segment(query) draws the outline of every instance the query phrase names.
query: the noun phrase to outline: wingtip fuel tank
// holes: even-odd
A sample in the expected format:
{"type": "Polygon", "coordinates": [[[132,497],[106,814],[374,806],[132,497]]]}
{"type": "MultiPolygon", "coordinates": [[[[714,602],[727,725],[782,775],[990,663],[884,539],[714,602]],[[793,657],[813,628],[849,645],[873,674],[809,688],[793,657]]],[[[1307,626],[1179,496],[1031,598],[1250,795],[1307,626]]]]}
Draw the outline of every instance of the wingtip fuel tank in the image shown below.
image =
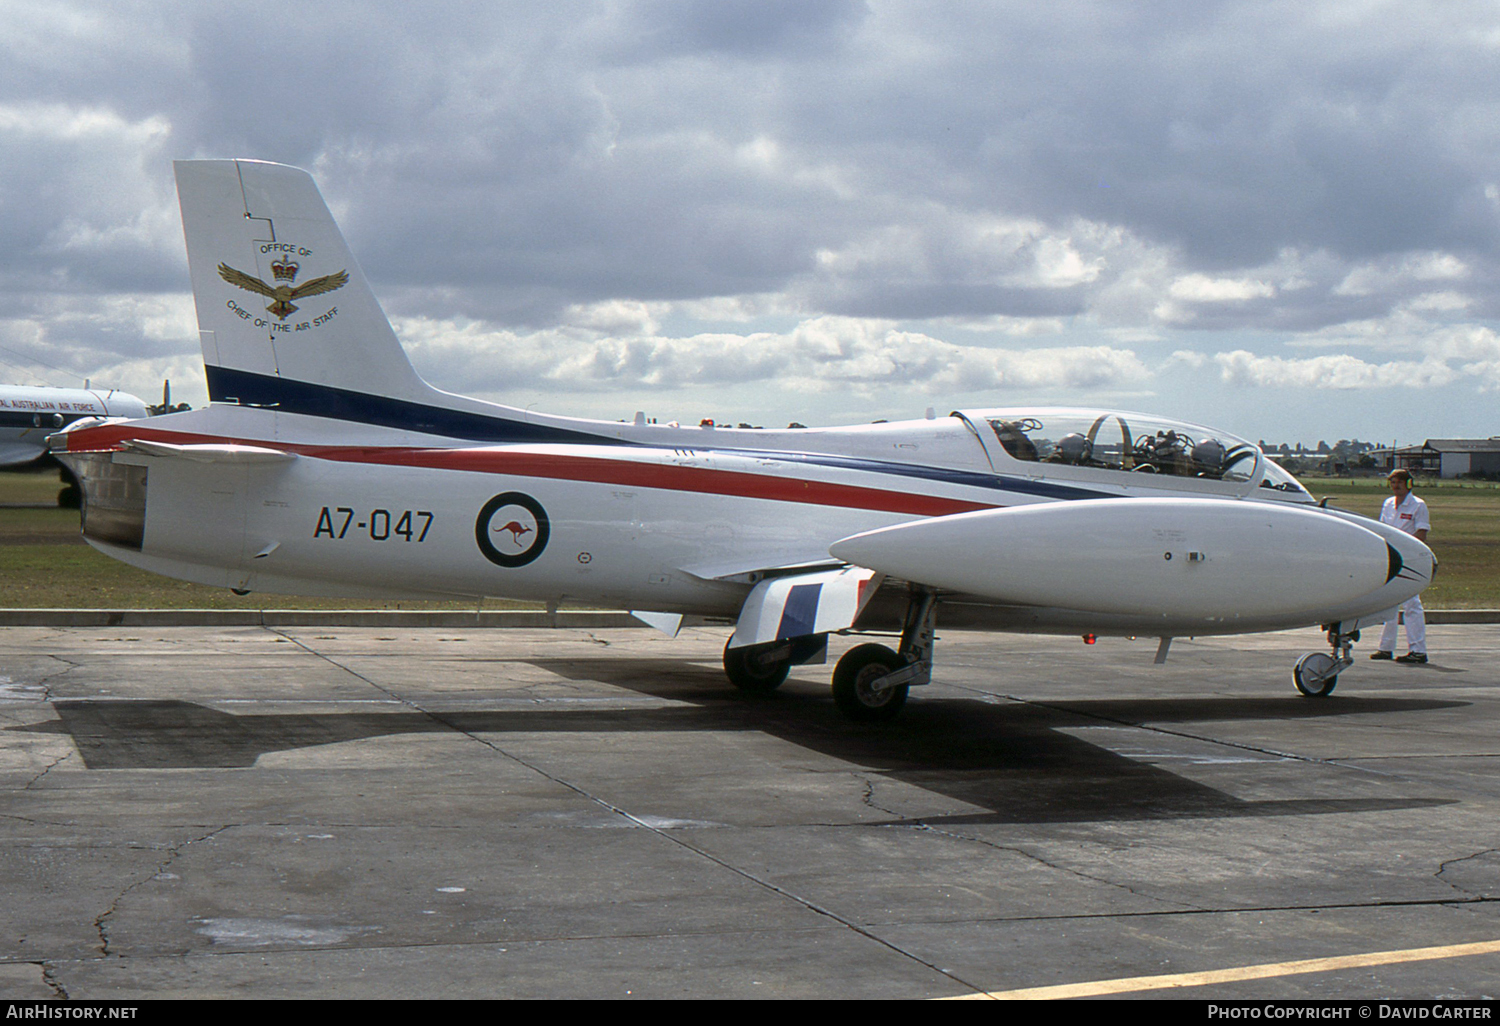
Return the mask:
{"type": "Polygon", "coordinates": [[[1003,508],[925,519],[850,536],[829,546],[833,557],[901,579],[1006,603],[1078,610],[1125,617],[1148,614],[1149,626],[1201,632],[1259,624],[1269,628],[1323,622],[1334,612],[1387,610],[1419,591],[1431,577],[1431,553],[1419,541],[1388,539],[1373,521],[1368,526],[1321,510],[1258,502],[1169,497],[1103,499],[1003,508]]]}

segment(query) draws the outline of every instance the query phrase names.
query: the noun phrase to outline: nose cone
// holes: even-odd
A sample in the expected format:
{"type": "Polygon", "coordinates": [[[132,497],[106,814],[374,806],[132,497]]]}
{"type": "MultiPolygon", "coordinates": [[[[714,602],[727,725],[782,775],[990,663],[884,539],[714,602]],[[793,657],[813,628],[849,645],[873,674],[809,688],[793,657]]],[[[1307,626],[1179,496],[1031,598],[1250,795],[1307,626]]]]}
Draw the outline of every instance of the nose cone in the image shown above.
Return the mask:
{"type": "Polygon", "coordinates": [[[1403,603],[1418,594],[1432,582],[1437,562],[1435,555],[1427,545],[1414,537],[1401,532],[1392,532],[1386,536],[1389,559],[1387,582],[1383,591],[1396,604],[1403,603]]]}

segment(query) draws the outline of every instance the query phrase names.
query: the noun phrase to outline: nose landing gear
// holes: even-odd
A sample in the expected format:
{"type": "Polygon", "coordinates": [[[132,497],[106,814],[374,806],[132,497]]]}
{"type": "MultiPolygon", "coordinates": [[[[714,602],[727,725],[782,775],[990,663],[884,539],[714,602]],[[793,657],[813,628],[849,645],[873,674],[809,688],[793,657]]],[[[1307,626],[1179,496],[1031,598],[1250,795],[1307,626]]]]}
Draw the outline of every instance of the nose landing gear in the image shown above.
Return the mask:
{"type": "Polygon", "coordinates": [[[1338,623],[1327,627],[1327,638],[1333,654],[1320,652],[1306,654],[1297,661],[1293,670],[1293,681],[1297,690],[1305,697],[1320,698],[1328,697],[1336,686],[1338,674],[1351,665],[1353,661],[1350,652],[1352,643],[1358,641],[1360,636],[1358,631],[1342,632],[1338,623]]]}

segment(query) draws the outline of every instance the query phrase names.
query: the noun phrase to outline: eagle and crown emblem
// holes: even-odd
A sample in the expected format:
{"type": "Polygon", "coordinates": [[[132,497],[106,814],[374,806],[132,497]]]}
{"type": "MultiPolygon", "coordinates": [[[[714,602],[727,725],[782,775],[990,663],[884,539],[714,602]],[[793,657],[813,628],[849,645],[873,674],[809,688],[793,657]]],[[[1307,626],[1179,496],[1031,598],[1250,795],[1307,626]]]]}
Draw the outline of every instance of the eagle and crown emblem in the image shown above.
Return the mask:
{"type": "Polygon", "coordinates": [[[298,308],[293,301],[333,291],[347,285],[349,276],[346,270],[311,279],[296,287],[289,283],[295,280],[299,267],[298,263],[282,259],[271,264],[274,281],[288,283],[271,285],[254,276],[221,263],[218,267],[218,274],[228,283],[274,300],[265,309],[279,319],[284,320],[298,308]]]}

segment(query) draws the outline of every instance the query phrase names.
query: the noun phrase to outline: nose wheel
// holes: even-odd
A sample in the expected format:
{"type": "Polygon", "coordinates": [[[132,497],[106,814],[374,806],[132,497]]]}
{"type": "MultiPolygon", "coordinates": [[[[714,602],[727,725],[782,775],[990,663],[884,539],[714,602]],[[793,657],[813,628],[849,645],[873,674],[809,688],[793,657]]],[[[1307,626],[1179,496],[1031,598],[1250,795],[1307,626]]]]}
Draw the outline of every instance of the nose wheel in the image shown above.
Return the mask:
{"type": "Polygon", "coordinates": [[[1320,652],[1306,654],[1296,662],[1293,672],[1294,685],[1303,696],[1316,698],[1327,697],[1335,688],[1340,668],[1337,661],[1332,655],[1320,652]]]}
{"type": "Polygon", "coordinates": [[[1294,664],[1293,675],[1294,686],[1304,697],[1319,698],[1327,697],[1333,692],[1340,672],[1352,665],[1351,644],[1359,639],[1358,631],[1342,632],[1337,624],[1327,628],[1327,636],[1332,653],[1315,652],[1304,655],[1294,664]]]}

